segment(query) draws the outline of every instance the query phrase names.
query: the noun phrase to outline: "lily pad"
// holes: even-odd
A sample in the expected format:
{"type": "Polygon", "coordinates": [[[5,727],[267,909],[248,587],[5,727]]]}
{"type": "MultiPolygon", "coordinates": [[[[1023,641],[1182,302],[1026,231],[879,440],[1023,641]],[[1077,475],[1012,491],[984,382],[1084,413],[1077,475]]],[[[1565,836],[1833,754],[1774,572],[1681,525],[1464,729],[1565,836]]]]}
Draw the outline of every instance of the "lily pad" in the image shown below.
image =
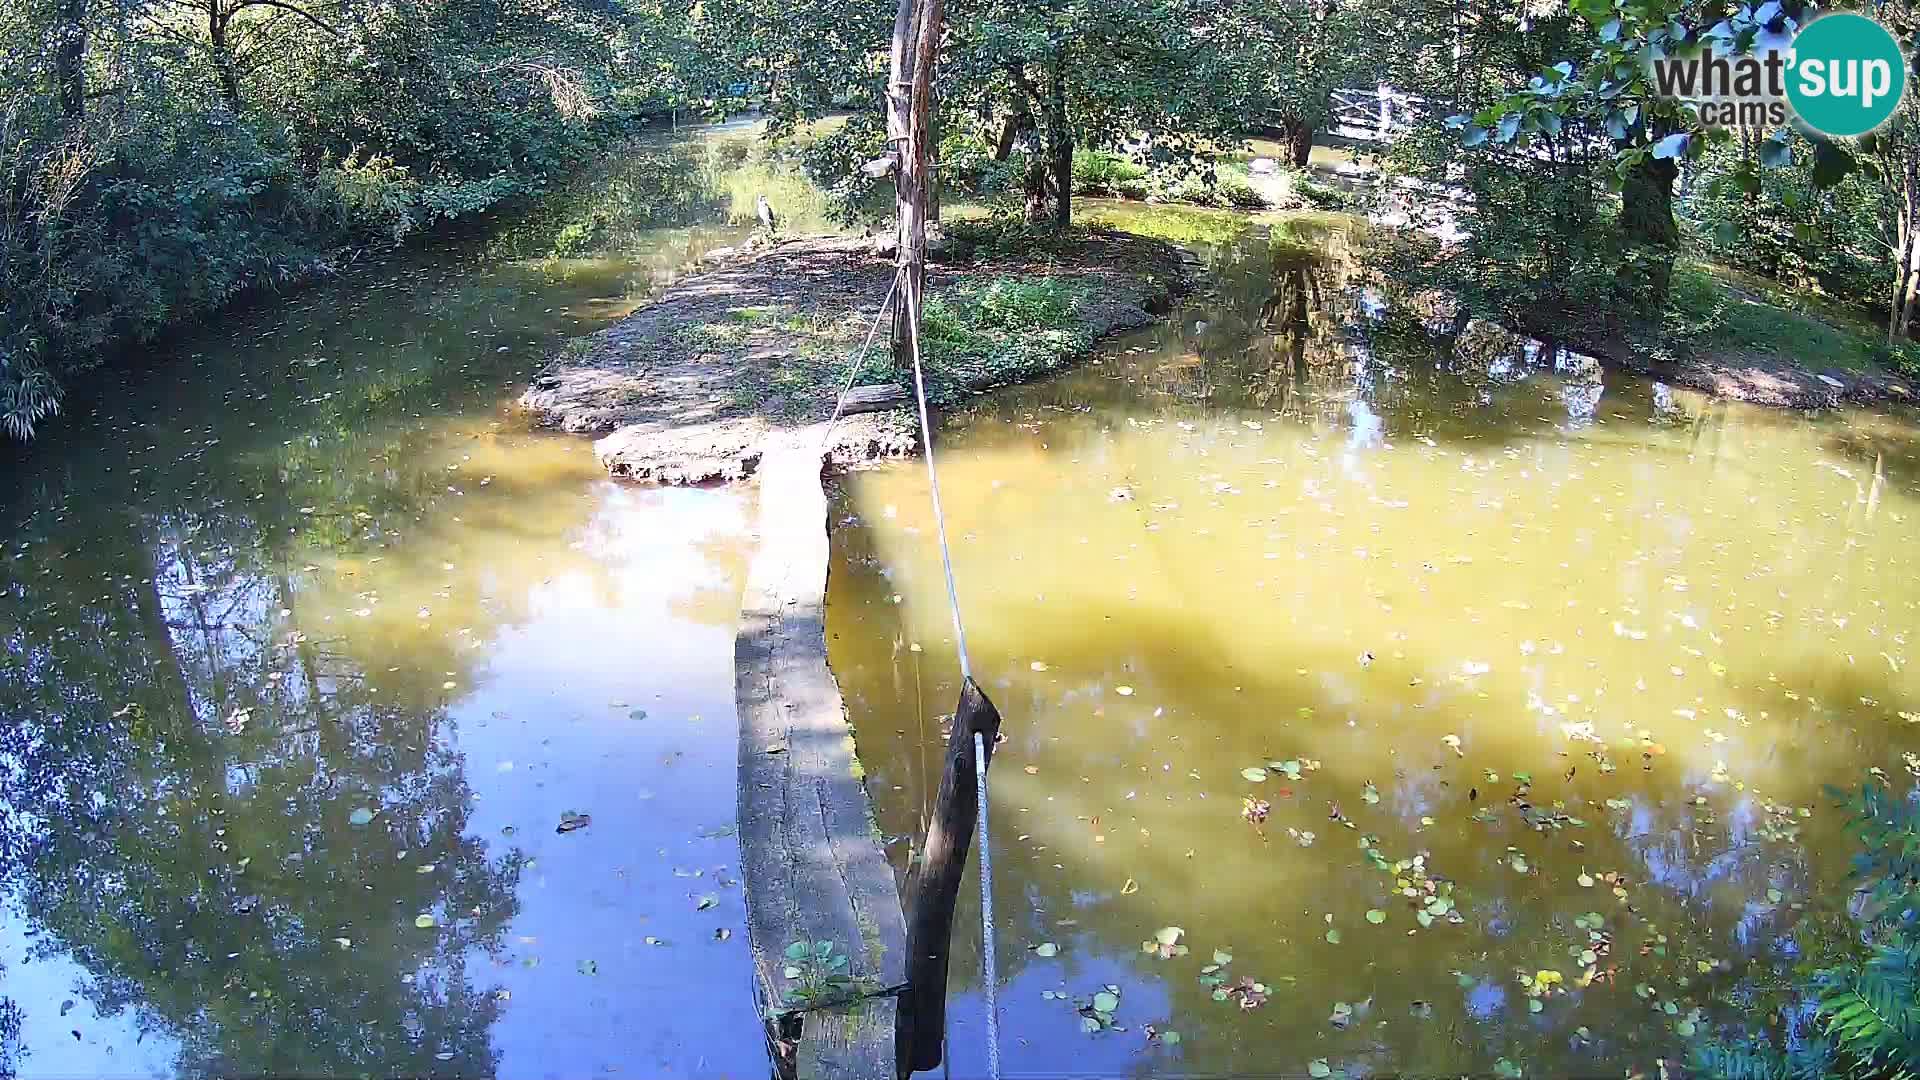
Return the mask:
{"type": "Polygon", "coordinates": [[[1316,1080],[1324,1080],[1332,1075],[1332,1069],[1326,1059],[1314,1059],[1307,1064],[1308,1075],[1316,1080]]]}
{"type": "Polygon", "coordinates": [[[1111,1013],[1117,1009],[1120,999],[1114,994],[1103,990],[1095,994],[1093,998],[1093,1007],[1096,1012],[1111,1013]]]}
{"type": "Polygon", "coordinates": [[[1051,942],[1046,942],[1034,947],[1033,950],[1036,955],[1045,958],[1051,958],[1058,955],[1059,949],[1058,944],[1051,942]]]}
{"type": "Polygon", "coordinates": [[[1165,946],[1172,946],[1178,943],[1184,934],[1184,929],[1177,926],[1165,926],[1156,932],[1155,938],[1158,943],[1165,946]]]}
{"type": "Polygon", "coordinates": [[[1370,909],[1365,913],[1365,917],[1368,922],[1377,925],[1384,923],[1387,918],[1387,913],[1383,910],[1375,908],[1376,909],[1370,909]]]}
{"type": "Polygon", "coordinates": [[[362,807],[353,810],[349,816],[349,823],[356,827],[362,827],[368,825],[373,819],[376,812],[369,808],[362,807]]]}
{"type": "Polygon", "coordinates": [[[425,929],[434,927],[438,924],[435,916],[430,913],[422,913],[415,918],[414,923],[417,928],[425,929]]]}
{"type": "Polygon", "coordinates": [[[1250,782],[1262,782],[1268,779],[1269,774],[1267,770],[1261,767],[1249,767],[1242,770],[1241,775],[1250,782]]]}
{"type": "Polygon", "coordinates": [[[1329,929],[1325,935],[1325,940],[1330,944],[1339,944],[1341,940],[1341,935],[1339,929],[1329,929]]]}

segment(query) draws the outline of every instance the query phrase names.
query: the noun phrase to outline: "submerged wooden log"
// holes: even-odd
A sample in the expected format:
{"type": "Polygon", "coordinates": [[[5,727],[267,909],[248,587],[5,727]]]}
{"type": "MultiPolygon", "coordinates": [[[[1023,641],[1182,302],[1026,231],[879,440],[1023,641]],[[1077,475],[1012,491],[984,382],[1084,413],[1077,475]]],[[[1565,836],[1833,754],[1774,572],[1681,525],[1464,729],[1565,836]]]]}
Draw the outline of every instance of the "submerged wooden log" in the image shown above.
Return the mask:
{"type": "Polygon", "coordinates": [[[909,394],[905,388],[899,385],[878,384],[853,387],[840,397],[841,415],[853,415],[861,413],[874,412],[905,406],[909,403],[909,394]]]}
{"type": "Polygon", "coordinates": [[[986,751],[982,768],[989,765],[1001,722],[997,709],[970,677],[965,680],[945,754],[945,765],[923,849],[909,884],[907,947],[907,990],[901,1000],[899,1033],[896,1045],[899,1076],[939,1067],[941,1063],[951,934],[955,905],[975,830],[978,801],[974,735],[980,733],[986,751]]]}
{"type": "Polygon", "coordinates": [[[879,1079],[893,1077],[896,1001],[888,992],[904,982],[905,931],[898,893],[871,811],[839,690],[827,665],[824,614],[828,551],[819,424],[767,446],[760,464],[759,551],[751,565],[736,642],[736,692],[739,717],[739,814],[742,861],[757,998],[771,1025],[778,1069],[786,1077],[879,1079]],[[826,1004],[789,1002],[785,996],[797,983],[783,976],[790,944],[833,942],[835,955],[845,952],[853,986],[826,1004]]]}

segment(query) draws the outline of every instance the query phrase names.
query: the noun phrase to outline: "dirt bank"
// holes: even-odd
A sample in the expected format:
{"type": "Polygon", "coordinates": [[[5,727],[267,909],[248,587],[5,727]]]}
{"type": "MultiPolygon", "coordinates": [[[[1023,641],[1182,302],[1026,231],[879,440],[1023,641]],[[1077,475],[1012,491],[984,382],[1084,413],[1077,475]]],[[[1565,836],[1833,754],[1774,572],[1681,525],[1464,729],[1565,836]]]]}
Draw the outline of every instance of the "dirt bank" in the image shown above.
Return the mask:
{"type": "MultiPolygon", "coordinates": [[[[569,348],[544,366],[520,401],[540,423],[572,432],[601,434],[595,451],[614,475],[672,483],[739,478],[756,469],[768,438],[828,419],[854,356],[886,296],[892,273],[891,258],[874,254],[865,239],[812,237],[785,241],[757,251],[716,253],[713,269],[672,285],[656,302],[569,348]]],[[[1119,233],[1095,232],[1052,251],[1014,254],[989,250],[975,258],[934,264],[928,278],[928,338],[934,397],[945,399],[1047,374],[1084,355],[1098,337],[1147,324],[1184,284],[1181,252],[1166,243],[1119,233]]],[[[917,442],[909,413],[898,409],[846,418],[832,431],[831,457],[842,465],[911,452],[917,442]]],[[[857,382],[906,384],[907,373],[892,371],[883,328],[857,382]]]]}
{"type": "Polygon", "coordinates": [[[1581,347],[1609,365],[1687,388],[1753,404],[1794,409],[1830,408],[1845,404],[1866,406],[1894,402],[1909,404],[1920,403],[1920,395],[1911,381],[1885,369],[1815,368],[1786,355],[1757,349],[1709,348],[1679,360],[1653,358],[1616,339],[1582,343],[1581,347]]]}

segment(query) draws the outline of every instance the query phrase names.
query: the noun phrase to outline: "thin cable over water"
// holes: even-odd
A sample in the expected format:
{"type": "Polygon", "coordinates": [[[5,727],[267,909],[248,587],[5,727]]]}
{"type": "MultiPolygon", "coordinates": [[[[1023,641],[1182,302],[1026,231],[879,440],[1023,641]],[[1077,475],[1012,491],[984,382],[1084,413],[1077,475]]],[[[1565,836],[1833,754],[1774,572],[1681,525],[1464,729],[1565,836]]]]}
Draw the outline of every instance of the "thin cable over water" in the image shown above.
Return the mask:
{"type": "Polygon", "coordinates": [[[992,895],[992,868],[988,838],[988,795],[984,738],[977,730],[973,735],[978,809],[977,829],[979,838],[981,899],[983,934],[983,978],[987,1011],[987,1047],[990,1078],[998,1080],[1000,1072],[997,1002],[997,972],[992,895]]]}
{"type": "Polygon", "coordinates": [[[927,401],[922,370],[919,329],[920,321],[919,299],[912,288],[906,288],[904,294],[909,316],[909,336],[918,411],[922,434],[923,451],[927,466],[931,498],[954,626],[960,668],[963,679],[971,678],[970,664],[949,546],[947,540],[935,466],[927,401]]]}
{"type": "MultiPolygon", "coordinates": [[[[982,917],[983,987],[986,1007],[988,1064],[990,1080],[999,1080],[1000,1073],[996,946],[992,901],[992,880],[988,822],[987,757],[983,734],[975,730],[973,737],[976,785],[982,917]]],[[[929,480],[930,494],[954,626],[957,652],[963,680],[971,680],[971,671],[952,562],[939,495],[920,348],[920,313],[916,291],[911,286],[902,290],[909,317],[909,338],[917,406],[929,480]]],[[[901,284],[901,276],[896,276],[896,288],[901,284]]]]}

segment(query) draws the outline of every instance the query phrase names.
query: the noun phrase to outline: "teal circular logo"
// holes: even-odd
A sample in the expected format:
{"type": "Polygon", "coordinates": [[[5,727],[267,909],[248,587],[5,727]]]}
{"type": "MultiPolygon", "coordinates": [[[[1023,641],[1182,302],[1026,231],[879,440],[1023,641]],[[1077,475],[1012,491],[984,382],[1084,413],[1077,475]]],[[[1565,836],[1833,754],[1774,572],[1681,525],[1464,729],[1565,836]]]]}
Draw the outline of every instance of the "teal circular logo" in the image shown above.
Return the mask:
{"type": "Polygon", "coordinates": [[[1786,82],[1787,97],[1800,118],[1815,131],[1833,138],[1863,135],[1887,121],[1900,102],[1906,83],[1906,61],[1893,34],[1872,19],[1854,13],[1833,13],[1814,19],[1795,36],[1786,82]]]}

